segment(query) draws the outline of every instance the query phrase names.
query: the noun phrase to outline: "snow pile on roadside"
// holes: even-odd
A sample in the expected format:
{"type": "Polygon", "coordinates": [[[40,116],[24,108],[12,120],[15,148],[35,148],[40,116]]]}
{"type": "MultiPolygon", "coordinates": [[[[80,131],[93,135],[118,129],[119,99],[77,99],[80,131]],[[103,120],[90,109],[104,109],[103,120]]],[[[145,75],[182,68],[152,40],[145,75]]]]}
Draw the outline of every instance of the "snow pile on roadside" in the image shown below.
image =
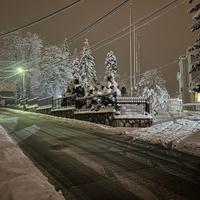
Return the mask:
{"type": "Polygon", "coordinates": [[[1,125],[0,128],[0,145],[1,149],[0,156],[0,200],[6,200],[10,199],[11,200],[64,200],[64,198],[61,194],[56,192],[53,186],[49,184],[47,179],[33,164],[23,153],[20,149],[10,138],[5,131],[1,125]]]}
{"type": "MultiPolygon", "coordinates": [[[[125,128],[123,127],[118,127],[117,129],[113,127],[101,124],[91,123],[93,122],[79,120],[75,119],[60,117],[39,113],[30,112],[28,111],[16,110],[8,108],[4,108],[4,109],[14,113],[18,113],[29,114],[41,117],[45,119],[51,120],[55,122],[67,124],[69,127],[76,128],[86,129],[101,131],[105,131],[108,133],[112,133],[121,134],[125,132],[126,128],[125,128]]],[[[128,129],[130,129],[131,128],[127,128],[128,129]]]]}
{"type": "Polygon", "coordinates": [[[135,140],[141,140],[157,144],[167,145],[170,144],[174,145],[178,143],[187,137],[199,131],[200,129],[200,119],[199,121],[189,120],[193,118],[192,117],[189,119],[185,118],[181,119],[177,119],[172,121],[165,122],[154,125],[151,127],[138,129],[131,132],[127,132],[127,134],[132,136],[134,141],[135,140]]]}
{"type": "Polygon", "coordinates": [[[200,112],[191,112],[187,117],[187,119],[195,120],[196,121],[200,121],[200,112]]]}
{"type": "Polygon", "coordinates": [[[170,121],[173,117],[174,119],[177,118],[181,118],[186,116],[189,114],[182,112],[172,112],[174,113],[170,112],[165,112],[161,113],[157,114],[159,115],[154,116],[154,120],[153,118],[154,123],[157,123],[165,121],[170,121]]]}

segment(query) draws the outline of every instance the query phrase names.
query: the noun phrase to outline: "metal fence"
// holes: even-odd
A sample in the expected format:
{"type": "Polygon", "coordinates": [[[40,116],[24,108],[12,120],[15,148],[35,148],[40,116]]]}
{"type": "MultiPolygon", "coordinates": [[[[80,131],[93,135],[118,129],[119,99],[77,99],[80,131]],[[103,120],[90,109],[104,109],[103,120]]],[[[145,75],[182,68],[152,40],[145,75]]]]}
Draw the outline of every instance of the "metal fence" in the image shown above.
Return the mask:
{"type": "Polygon", "coordinates": [[[51,106],[52,108],[53,97],[51,96],[52,97],[41,98],[43,99],[38,99],[38,106],[42,107],[43,106],[51,106]]]}
{"type": "Polygon", "coordinates": [[[75,107],[75,95],[70,95],[68,96],[59,98],[53,99],[52,104],[52,108],[55,109],[62,108],[71,107],[75,107]]]}
{"type": "Polygon", "coordinates": [[[182,105],[183,109],[183,110],[196,111],[200,111],[200,103],[187,103],[182,105]]]}
{"type": "Polygon", "coordinates": [[[100,95],[96,95],[84,97],[77,97],[76,100],[76,108],[79,109],[91,109],[98,110],[103,106],[116,106],[116,99],[113,95],[112,93],[110,94],[100,95]]]}
{"type": "Polygon", "coordinates": [[[131,97],[117,97],[116,100],[117,104],[120,105],[120,110],[122,115],[123,114],[128,115],[138,113],[150,113],[150,104],[147,99],[143,98],[131,97]]]}
{"type": "Polygon", "coordinates": [[[27,104],[30,106],[39,104],[38,103],[38,99],[40,98],[36,97],[32,99],[28,99],[27,102],[27,104]]]}

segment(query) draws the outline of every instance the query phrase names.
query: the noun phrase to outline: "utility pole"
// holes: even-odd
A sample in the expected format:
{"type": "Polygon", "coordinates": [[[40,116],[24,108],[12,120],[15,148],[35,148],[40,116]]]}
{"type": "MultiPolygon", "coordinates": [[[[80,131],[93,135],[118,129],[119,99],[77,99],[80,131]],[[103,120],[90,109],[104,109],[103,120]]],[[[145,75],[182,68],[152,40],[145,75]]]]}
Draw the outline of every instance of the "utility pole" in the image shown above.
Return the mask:
{"type": "Polygon", "coordinates": [[[132,15],[132,0],[130,2],[129,20],[129,27],[130,25],[129,32],[129,40],[130,56],[130,82],[131,96],[133,96],[134,90],[136,86],[136,79],[137,57],[136,36],[136,20],[135,15],[133,18],[132,15]],[[134,23],[133,30],[133,38],[134,42],[133,51],[133,56],[134,56],[132,59],[132,26],[134,23]],[[134,19],[132,24],[132,18],[134,19]]]}
{"type": "Polygon", "coordinates": [[[26,94],[25,89],[25,72],[23,69],[22,74],[22,91],[23,105],[23,109],[25,109],[25,92],[26,94]]]}
{"type": "Polygon", "coordinates": [[[131,0],[129,6],[129,27],[130,25],[129,34],[129,50],[130,56],[129,54],[130,58],[130,84],[131,96],[133,96],[133,73],[132,58],[132,0],[131,0]]]}
{"type": "Polygon", "coordinates": [[[133,24],[134,22],[133,30],[134,44],[134,64],[133,68],[134,66],[133,71],[133,87],[135,90],[136,84],[136,62],[137,64],[136,59],[136,49],[137,51],[136,44],[136,24],[135,26],[136,19],[134,15],[134,20],[133,24]]]}
{"type": "Polygon", "coordinates": [[[136,71],[137,77],[140,73],[141,69],[140,70],[141,66],[141,46],[140,41],[141,43],[140,39],[141,39],[140,35],[136,32],[136,71]]]}

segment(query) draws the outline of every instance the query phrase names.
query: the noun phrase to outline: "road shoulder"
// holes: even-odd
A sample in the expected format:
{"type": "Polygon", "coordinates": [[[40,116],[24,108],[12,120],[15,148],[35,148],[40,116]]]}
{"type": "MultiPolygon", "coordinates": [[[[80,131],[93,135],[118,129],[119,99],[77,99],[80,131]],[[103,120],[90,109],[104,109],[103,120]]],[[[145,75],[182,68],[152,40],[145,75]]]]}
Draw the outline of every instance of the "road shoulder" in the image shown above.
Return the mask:
{"type": "Polygon", "coordinates": [[[1,200],[6,200],[10,199],[15,200],[39,200],[37,199],[44,200],[64,200],[64,198],[60,192],[56,192],[53,186],[49,183],[47,178],[43,175],[26,155],[22,151],[18,146],[7,134],[4,128],[0,125],[0,144],[1,148],[0,157],[0,188],[1,200]]]}

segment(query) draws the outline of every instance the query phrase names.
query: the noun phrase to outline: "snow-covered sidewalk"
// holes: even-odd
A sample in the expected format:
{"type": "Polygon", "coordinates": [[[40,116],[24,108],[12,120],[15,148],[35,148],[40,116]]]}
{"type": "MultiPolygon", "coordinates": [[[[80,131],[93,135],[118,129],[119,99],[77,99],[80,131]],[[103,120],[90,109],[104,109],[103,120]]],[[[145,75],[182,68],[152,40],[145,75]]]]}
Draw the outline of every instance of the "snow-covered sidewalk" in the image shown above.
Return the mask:
{"type": "Polygon", "coordinates": [[[26,156],[24,154],[16,144],[12,140],[7,134],[3,127],[0,124],[0,149],[1,147],[0,156],[0,199],[3,200],[65,200],[61,193],[56,192],[53,186],[49,183],[47,179],[34,165],[30,159],[26,156]]]}

